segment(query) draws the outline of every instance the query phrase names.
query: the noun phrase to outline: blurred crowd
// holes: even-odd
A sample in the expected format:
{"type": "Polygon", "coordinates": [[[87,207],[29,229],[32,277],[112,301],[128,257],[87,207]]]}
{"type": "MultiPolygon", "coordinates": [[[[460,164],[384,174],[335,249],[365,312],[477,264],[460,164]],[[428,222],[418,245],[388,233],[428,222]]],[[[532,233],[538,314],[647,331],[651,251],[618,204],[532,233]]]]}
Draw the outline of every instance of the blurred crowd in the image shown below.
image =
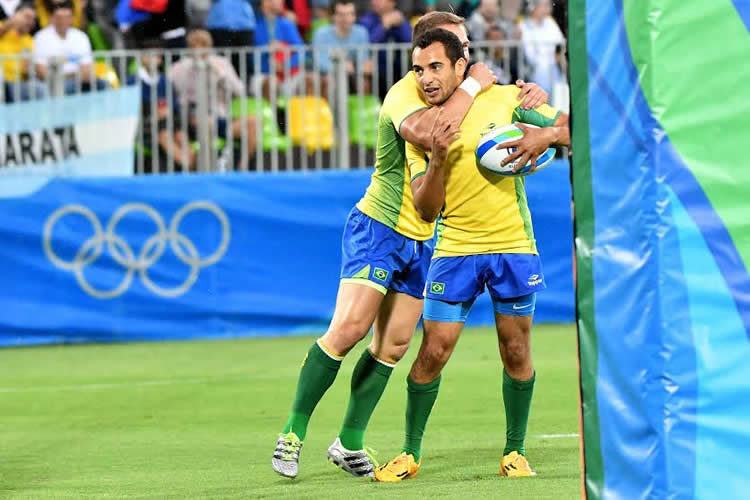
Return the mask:
{"type": "MultiPolygon", "coordinates": [[[[348,47],[370,43],[411,42],[412,27],[420,15],[432,9],[451,10],[466,18],[470,37],[474,42],[510,40],[521,43],[522,54],[507,54],[500,50],[483,52],[483,58],[494,64],[502,80],[508,82],[520,77],[535,81],[550,92],[564,76],[563,58],[555,46],[564,42],[566,1],[538,0],[414,0],[397,2],[393,0],[352,0],[348,2],[333,0],[32,0],[0,0],[0,55],[33,54],[33,65],[20,59],[4,61],[3,78],[7,94],[24,98],[44,92],[41,83],[51,71],[60,71],[69,82],[76,76],[88,84],[103,86],[107,83],[91,77],[92,50],[159,48],[184,48],[188,46],[187,34],[191,29],[202,28],[210,34],[210,40],[200,39],[202,46],[225,47],[267,47],[270,51],[255,69],[249,60],[248,74],[269,76],[269,56],[283,63],[284,49],[310,43],[314,47],[348,47]]],[[[383,72],[389,71],[382,55],[376,60],[358,60],[353,51],[346,65],[349,75],[369,75],[376,63],[383,72]]],[[[332,69],[329,51],[321,51],[316,66],[324,73],[332,69]]],[[[295,74],[300,63],[293,52],[290,56],[291,73],[295,74]]],[[[255,78],[255,86],[260,92],[268,83],[268,78],[255,78]]],[[[234,55],[231,63],[238,73],[240,68],[239,57],[234,55]]],[[[305,82],[292,81],[279,84],[299,85],[305,82]]],[[[388,88],[377,88],[381,96],[388,88]]]]}
{"type": "Polygon", "coordinates": [[[94,51],[129,49],[138,51],[139,56],[128,55],[126,69],[114,77],[120,83],[140,84],[142,91],[142,149],[148,151],[158,145],[159,157],[173,159],[179,169],[194,168],[196,131],[201,112],[210,116],[213,133],[218,139],[244,137],[248,156],[255,150],[255,117],[240,118],[228,108],[233,98],[260,97],[276,102],[295,95],[328,96],[334,76],[348,79],[350,94],[372,95],[381,101],[391,84],[409,69],[408,58],[385,49],[369,50],[368,44],[409,43],[413,26],[421,15],[432,10],[448,10],[464,17],[476,58],[492,65],[501,83],[510,83],[520,78],[538,83],[552,96],[553,103],[566,107],[554,97],[566,94],[564,53],[566,0],[406,0],[147,0],[0,0],[1,101],[10,102],[43,97],[48,93],[73,93],[106,88],[113,82],[113,68],[93,59],[94,51]],[[202,86],[211,85],[217,95],[209,109],[197,110],[202,86]],[[172,51],[166,64],[161,49],[196,49],[189,58],[172,51]],[[230,48],[227,58],[212,48],[230,48]],[[248,48],[264,48],[259,55],[248,48]],[[166,134],[168,120],[174,133],[166,134]]]}

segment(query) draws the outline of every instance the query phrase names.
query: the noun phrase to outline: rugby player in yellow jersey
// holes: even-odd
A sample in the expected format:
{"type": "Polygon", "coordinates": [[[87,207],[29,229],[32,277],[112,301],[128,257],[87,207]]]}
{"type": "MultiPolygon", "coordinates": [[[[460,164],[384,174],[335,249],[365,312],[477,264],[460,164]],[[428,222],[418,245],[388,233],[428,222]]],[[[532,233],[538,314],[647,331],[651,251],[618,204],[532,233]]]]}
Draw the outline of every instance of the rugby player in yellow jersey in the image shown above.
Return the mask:
{"type": "MultiPolygon", "coordinates": [[[[507,424],[505,449],[501,461],[500,474],[508,476],[535,476],[525,456],[524,442],[535,376],[530,353],[530,332],[536,292],[545,287],[540,261],[538,256],[522,177],[504,177],[479,168],[474,153],[481,135],[490,127],[523,121],[546,129],[526,129],[524,150],[534,158],[552,144],[569,145],[568,117],[545,104],[530,111],[521,109],[512,86],[495,86],[478,96],[459,128],[451,123],[436,122],[430,154],[411,144],[407,144],[407,158],[416,208],[425,220],[432,221],[439,215],[436,246],[425,286],[424,335],[418,356],[409,371],[405,439],[401,454],[375,471],[375,478],[380,481],[395,482],[415,476],[419,468],[423,433],[438,392],[441,371],[453,351],[467,316],[476,298],[488,288],[493,302],[500,353],[504,367],[502,387],[507,424]]],[[[436,28],[415,41],[413,53],[413,70],[429,104],[438,106],[453,93],[462,80],[466,64],[460,42],[452,33],[436,28]]]]}
{"type": "MultiPolygon", "coordinates": [[[[302,365],[292,408],[276,446],[272,460],[272,468],[284,477],[297,477],[299,458],[309,419],[317,404],[334,381],[343,358],[375,325],[372,341],[355,366],[352,378],[350,399],[340,434],[328,450],[328,459],[352,475],[372,477],[373,463],[364,449],[363,440],[365,429],[395,364],[405,353],[422,311],[424,285],[431,256],[434,224],[423,220],[415,211],[406,160],[404,139],[430,147],[430,133],[437,116],[457,124],[462,121],[478,93],[491,87],[495,79],[485,65],[477,64],[469,72],[465,84],[438,108],[429,109],[411,72],[390,89],[384,101],[379,118],[377,157],[374,174],[365,195],[351,212],[344,230],[341,279],[333,318],[327,332],[312,345],[302,365]]],[[[415,36],[441,26],[457,34],[468,57],[468,41],[462,18],[449,13],[437,12],[423,17],[415,27],[415,36]]],[[[533,102],[546,100],[546,94],[535,85],[524,85],[521,93],[533,102]]]]}

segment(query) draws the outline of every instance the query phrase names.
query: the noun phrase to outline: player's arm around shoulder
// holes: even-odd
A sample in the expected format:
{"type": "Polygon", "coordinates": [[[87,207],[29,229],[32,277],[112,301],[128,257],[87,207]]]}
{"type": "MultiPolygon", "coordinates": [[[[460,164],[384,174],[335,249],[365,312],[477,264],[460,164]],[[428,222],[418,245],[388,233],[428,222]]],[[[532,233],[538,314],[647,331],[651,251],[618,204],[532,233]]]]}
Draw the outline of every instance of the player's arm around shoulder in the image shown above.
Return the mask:
{"type": "MultiPolygon", "coordinates": [[[[454,93],[442,105],[419,110],[410,114],[401,122],[398,130],[399,134],[405,141],[416,145],[424,150],[430,150],[432,146],[432,140],[431,133],[439,118],[442,122],[450,122],[459,126],[468,112],[478,94],[491,88],[496,83],[496,77],[489,67],[483,63],[476,63],[469,68],[467,77],[454,93]]],[[[413,82],[413,90],[422,101],[421,95],[416,78],[413,82]]]]}
{"type": "Polygon", "coordinates": [[[458,124],[448,121],[436,120],[431,131],[431,155],[428,161],[427,155],[420,149],[412,144],[407,144],[407,156],[411,170],[411,186],[415,208],[422,219],[428,222],[432,222],[437,218],[445,203],[445,174],[447,167],[448,152],[452,143],[458,139],[460,133],[458,124]]]}

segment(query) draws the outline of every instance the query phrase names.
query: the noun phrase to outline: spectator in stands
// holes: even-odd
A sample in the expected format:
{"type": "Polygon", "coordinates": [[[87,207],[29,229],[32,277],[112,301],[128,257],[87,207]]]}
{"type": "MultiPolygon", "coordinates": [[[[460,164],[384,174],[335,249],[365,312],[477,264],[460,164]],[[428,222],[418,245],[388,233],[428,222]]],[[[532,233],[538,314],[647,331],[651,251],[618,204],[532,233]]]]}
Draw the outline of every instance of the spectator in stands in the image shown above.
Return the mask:
{"type": "Polygon", "coordinates": [[[492,26],[496,26],[502,29],[503,33],[509,33],[512,27],[511,23],[500,16],[500,9],[499,0],[481,0],[478,7],[467,21],[466,26],[471,40],[476,41],[484,41],[488,39],[487,32],[492,26]]]}
{"type": "Polygon", "coordinates": [[[30,33],[37,21],[33,7],[28,4],[20,4],[13,15],[6,20],[3,32],[0,36],[0,55],[11,56],[3,62],[4,95],[5,101],[10,102],[43,97],[45,93],[45,87],[42,82],[33,79],[30,69],[30,59],[33,47],[33,40],[30,33]]]}
{"type": "Polygon", "coordinates": [[[160,53],[150,49],[161,49],[161,43],[157,41],[145,41],[142,46],[145,50],[141,55],[141,60],[135,75],[128,79],[128,85],[139,84],[141,89],[141,116],[138,145],[141,149],[144,162],[144,173],[166,172],[171,156],[176,171],[187,171],[195,169],[196,156],[181,125],[181,115],[177,99],[177,93],[170,85],[163,71],[163,61],[160,53]],[[152,142],[156,135],[156,145],[152,142]]]}
{"type": "Polygon", "coordinates": [[[108,87],[105,81],[96,79],[93,73],[93,62],[90,42],[85,33],[73,27],[73,10],[70,3],[55,3],[52,8],[49,26],[37,32],[34,38],[33,59],[38,77],[54,85],[62,81],[65,94],[72,94],[79,90],[88,91],[94,83],[99,90],[108,87]]]}
{"type": "Polygon", "coordinates": [[[499,84],[509,84],[519,79],[519,58],[523,58],[523,53],[516,47],[508,47],[502,43],[508,41],[508,33],[503,26],[496,24],[488,25],[485,35],[487,41],[491,43],[490,47],[486,51],[485,61],[495,74],[499,84]]]}
{"type": "MultiPolygon", "coordinates": [[[[210,33],[216,47],[248,48],[254,44],[254,34],[256,26],[255,14],[249,0],[214,0],[209,11],[206,26],[210,33]]],[[[246,64],[243,74],[240,62],[240,53],[236,51],[231,54],[232,64],[237,73],[245,77],[249,68],[246,64]]]]}
{"type": "Polygon", "coordinates": [[[9,28],[4,26],[5,21],[9,19],[13,16],[21,2],[21,0],[0,0],[0,35],[4,34],[4,32],[9,28]]]}
{"type": "Polygon", "coordinates": [[[411,42],[411,26],[406,17],[397,7],[395,0],[372,0],[371,6],[372,10],[362,16],[359,22],[369,32],[369,38],[371,43],[386,43],[390,42],[399,43],[407,43],[411,42]]]}
{"type": "Polygon", "coordinates": [[[55,5],[62,3],[66,3],[71,7],[73,16],[72,21],[72,27],[85,31],[87,24],[87,20],[85,14],[86,0],[34,0],[35,8],[38,20],[39,27],[44,28],[50,25],[52,15],[55,5]]]}
{"type": "Polygon", "coordinates": [[[303,39],[307,39],[312,23],[312,15],[310,6],[307,0],[285,0],[285,7],[286,7],[284,15],[297,26],[298,31],[303,39]]]}
{"type": "MultiPolygon", "coordinates": [[[[395,0],[372,0],[371,5],[372,11],[365,14],[358,22],[368,31],[371,43],[381,44],[390,42],[399,43],[411,43],[411,27],[405,15],[397,9],[395,0]]],[[[383,99],[391,85],[407,72],[409,68],[402,60],[399,53],[382,49],[377,51],[378,77],[377,87],[379,96],[383,99]],[[389,68],[392,81],[388,80],[389,68]]]]}
{"type": "Polygon", "coordinates": [[[149,15],[134,22],[128,27],[126,41],[127,47],[138,47],[138,41],[155,39],[157,38],[161,40],[165,48],[184,48],[186,44],[186,35],[188,24],[186,5],[186,0],[167,0],[165,5],[158,4],[153,0],[123,0],[136,10],[140,4],[148,5],[148,11],[149,15]]]}
{"type": "Polygon", "coordinates": [[[248,146],[248,158],[239,159],[243,162],[249,160],[254,154],[256,143],[256,125],[254,116],[248,116],[244,123],[239,119],[231,119],[229,106],[232,97],[246,97],[245,86],[228,60],[211,52],[213,44],[210,33],[204,30],[192,30],[187,37],[188,47],[196,51],[189,57],[185,57],[172,66],[169,77],[179,94],[181,105],[187,107],[191,128],[196,129],[199,120],[208,118],[216,136],[223,139],[229,139],[229,131],[233,140],[245,136],[248,146]],[[198,115],[198,111],[206,113],[203,117],[198,115]],[[206,108],[198,108],[201,102],[206,108]]]}
{"type": "Polygon", "coordinates": [[[121,32],[117,28],[115,21],[116,16],[112,14],[116,11],[118,4],[118,0],[87,0],[85,12],[88,23],[87,30],[94,50],[119,50],[125,48],[124,39],[121,32]]]}
{"type": "Polygon", "coordinates": [[[520,24],[524,53],[527,59],[532,66],[532,71],[530,80],[535,82],[549,93],[553,93],[553,87],[563,78],[556,59],[556,53],[558,46],[564,43],[564,39],[561,30],[551,16],[551,0],[529,0],[527,11],[528,15],[520,24]]]}
{"type": "MultiPolygon", "coordinates": [[[[312,5],[312,21],[310,33],[310,41],[314,40],[315,33],[322,28],[331,24],[331,9],[332,5],[330,0],[313,0],[312,5]]],[[[356,10],[356,3],[355,8],[356,10]]]]}
{"type": "MultiPolygon", "coordinates": [[[[333,24],[322,28],[314,35],[313,42],[318,68],[322,74],[330,75],[335,67],[332,55],[338,55],[340,62],[346,66],[350,92],[355,92],[357,88],[358,77],[364,77],[365,88],[366,92],[370,92],[369,86],[372,74],[372,62],[367,51],[362,47],[369,43],[368,33],[363,26],[355,24],[356,18],[355,6],[353,0],[334,0],[332,7],[333,24]],[[340,51],[336,54],[335,49],[340,51]]],[[[327,96],[327,91],[322,93],[327,96]]]]}
{"type": "Polygon", "coordinates": [[[284,0],[262,0],[261,7],[261,14],[257,19],[255,38],[256,46],[261,47],[268,47],[268,51],[261,54],[260,73],[253,78],[253,85],[256,95],[261,95],[270,99],[271,78],[276,80],[278,91],[283,95],[293,95],[303,83],[299,75],[300,65],[300,53],[288,50],[293,47],[302,46],[304,43],[294,23],[284,16],[284,0]]]}

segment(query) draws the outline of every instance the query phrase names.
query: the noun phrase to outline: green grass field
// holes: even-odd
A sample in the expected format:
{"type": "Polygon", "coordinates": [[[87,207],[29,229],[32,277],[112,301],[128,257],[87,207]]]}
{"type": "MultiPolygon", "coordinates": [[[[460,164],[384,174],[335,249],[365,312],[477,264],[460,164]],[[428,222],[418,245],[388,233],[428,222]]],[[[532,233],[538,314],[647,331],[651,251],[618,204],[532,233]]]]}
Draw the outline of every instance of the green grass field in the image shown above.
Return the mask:
{"type": "MultiPolygon", "coordinates": [[[[292,398],[299,367],[313,337],[195,342],[76,346],[0,350],[0,498],[348,498],[368,495],[383,498],[479,497],[553,499],[580,497],[580,470],[578,444],[578,398],[574,326],[536,326],[534,334],[534,352],[538,375],[527,445],[530,461],[540,475],[530,479],[506,479],[496,475],[504,438],[504,415],[501,402],[500,366],[493,331],[486,329],[467,330],[444,374],[442,388],[425,436],[423,467],[418,478],[399,484],[380,484],[350,477],[325,461],[325,449],[336,436],[345,407],[351,370],[362,347],[346,359],[338,379],[314,414],[302,455],[300,475],[294,482],[274,475],[269,460],[292,398]]],[[[416,352],[419,336],[406,358],[397,368],[370,425],[367,441],[382,462],[398,452],[402,441],[406,373],[416,352]]]]}

